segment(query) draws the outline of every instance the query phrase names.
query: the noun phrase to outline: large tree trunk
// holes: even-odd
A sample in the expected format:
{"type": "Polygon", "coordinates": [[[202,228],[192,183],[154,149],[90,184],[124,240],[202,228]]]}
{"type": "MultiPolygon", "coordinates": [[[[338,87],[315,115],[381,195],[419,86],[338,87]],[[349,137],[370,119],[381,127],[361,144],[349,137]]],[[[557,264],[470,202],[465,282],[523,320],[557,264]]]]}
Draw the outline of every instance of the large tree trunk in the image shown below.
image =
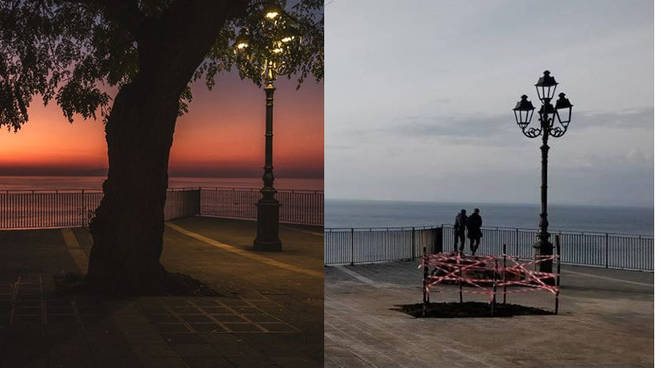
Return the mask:
{"type": "Polygon", "coordinates": [[[162,249],[163,215],[168,178],[167,167],[178,107],[178,95],[163,96],[159,91],[150,90],[148,84],[138,81],[124,87],[118,94],[106,126],[106,138],[108,146],[109,168],[108,177],[103,186],[104,196],[91,226],[94,243],[90,257],[88,280],[101,290],[114,294],[125,293],[129,294],[159,292],[163,284],[164,271],[159,261],[162,249]]]}
{"type": "Polygon", "coordinates": [[[103,186],[104,196],[90,227],[94,242],[90,257],[87,282],[98,291],[109,294],[149,294],[162,292],[166,273],[159,261],[163,246],[164,208],[168,179],[167,168],[181,93],[189,82],[195,70],[202,61],[228,17],[245,9],[246,1],[187,0],[173,2],[161,17],[145,23],[138,36],[139,72],[132,82],[121,88],[115,99],[106,127],[109,163],[108,177],[103,186]]]}

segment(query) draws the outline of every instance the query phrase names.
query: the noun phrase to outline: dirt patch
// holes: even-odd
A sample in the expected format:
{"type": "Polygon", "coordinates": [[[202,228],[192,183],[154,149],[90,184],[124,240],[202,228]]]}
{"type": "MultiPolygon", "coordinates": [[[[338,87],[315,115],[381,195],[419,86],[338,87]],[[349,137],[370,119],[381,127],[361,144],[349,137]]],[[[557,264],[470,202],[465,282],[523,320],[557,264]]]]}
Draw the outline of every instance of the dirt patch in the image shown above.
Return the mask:
{"type": "Polygon", "coordinates": [[[426,307],[426,314],[423,315],[423,303],[403,305],[398,305],[390,309],[397,311],[402,312],[417,318],[472,318],[495,317],[510,317],[518,315],[551,315],[555,313],[541,309],[514,304],[496,304],[493,315],[491,315],[491,304],[483,302],[466,302],[462,303],[454,302],[449,303],[429,303],[426,307]]]}

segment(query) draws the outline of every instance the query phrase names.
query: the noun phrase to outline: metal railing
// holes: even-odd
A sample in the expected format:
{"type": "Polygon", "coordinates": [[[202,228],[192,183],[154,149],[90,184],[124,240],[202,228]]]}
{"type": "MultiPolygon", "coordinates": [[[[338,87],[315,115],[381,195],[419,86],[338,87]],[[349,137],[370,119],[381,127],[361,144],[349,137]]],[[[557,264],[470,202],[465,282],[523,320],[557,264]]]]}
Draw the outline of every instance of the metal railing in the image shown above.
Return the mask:
{"type": "MultiPolygon", "coordinates": [[[[247,188],[201,188],[201,214],[204,216],[239,219],[257,219],[257,209],[256,204],[261,197],[260,190],[247,188]]],[[[301,224],[323,226],[324,204],[323,191],[299,190],[278,190],[275,197],[280,203],[279,219],[281,223],[301,224]]]]}
{"type": "MultiPolygon", "coordinates": [[[[25,229],[60,228],[87,226],[102,199],[103,193],[99,191],[79,190],[38,191],[0,191],[0,230],[25,229]]],[[[213,217],[256,220],[256,204],[261,195],[258,189],[210,188],[181,188],[179,189],[168,189],[164,212],[165,220],[198,215],[213,217]]],[[[283,190],[278,192],[276,197],[280,200],[280,222],[323,226],[323,191],[313,191],[283,190]]]]}
{"type": "MultiPolygon", "coordinates": [[[[454,231],[451,225],[439,226],[367,228],[324,228],[325,248],[325,265],[369,263],[416,259],[422,256],[424,247],[430,252],[454,251],[454,231]]],[[[647,271],[653,271],[653,236],[643,235],[570,231],[562,232],[557,231],[553,233],[559,235],[562,246],[562,263],[608,268],[647,271]]],[[[477,254],[501,254],[503,244],[507,244],[507,251],[509,255],[531,260],[534,256],[533,244],[537,241],[538,230],[530,229],[496,227],[498,228],[482,228],[483,236],[477,254]]],[[[469,254],[469,240],[466,239],[465,252],[469,254]]]]}

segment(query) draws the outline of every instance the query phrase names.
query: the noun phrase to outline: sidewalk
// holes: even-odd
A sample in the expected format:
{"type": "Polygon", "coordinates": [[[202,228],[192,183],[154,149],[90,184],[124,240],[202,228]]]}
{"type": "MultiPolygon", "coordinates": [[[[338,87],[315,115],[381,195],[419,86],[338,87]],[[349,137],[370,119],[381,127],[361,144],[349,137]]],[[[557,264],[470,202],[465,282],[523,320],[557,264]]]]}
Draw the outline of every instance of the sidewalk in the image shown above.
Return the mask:
{"type": "MultiPolygon", "coordinates": [[[[653,274],[562,265],[560,314],[543,316],[517,316],[506,318],[479,318],[417,319],[392,309],[399,305],[421,303],[421,274],[416,262],[393,263],[325,268],[325,367],[527,367],[532,368],[653,367],[653,274]]],[[[554,296],[548,293],[531,292],[509,295],[507,302],[554,310],[554,296]]],[[[432,292],[431,302],[458,302],[458,289],[454,286],[442,286],[439,292],[432,292]]],[[[465,293],[465,301],[485,301],[483,296],[465,293]]]]}
{"type": "Polygon", "coordinates": [[[0,313],[5,316],[0,321],[0,367],[299,367],[320,367],[323,363],[323,280],[322,276],[323,238],[319,228],[288,225],[281,228],[284,253],[261,253],[250,250],[255,228],[254,222],[203,218],[188,218],[175,221],[165,229],[162,262],[168,271],[185,273],[206,283],[220,293],[220,297],[146,297],[116,300],[102,300],[89,297],[61,297],[54,294],[53,274],[77,271],[84,265],[91,246],[91,237],[85,229],[0,232],[0,313]],[[185,234],[197,234],[195,238],[185,234]]]}

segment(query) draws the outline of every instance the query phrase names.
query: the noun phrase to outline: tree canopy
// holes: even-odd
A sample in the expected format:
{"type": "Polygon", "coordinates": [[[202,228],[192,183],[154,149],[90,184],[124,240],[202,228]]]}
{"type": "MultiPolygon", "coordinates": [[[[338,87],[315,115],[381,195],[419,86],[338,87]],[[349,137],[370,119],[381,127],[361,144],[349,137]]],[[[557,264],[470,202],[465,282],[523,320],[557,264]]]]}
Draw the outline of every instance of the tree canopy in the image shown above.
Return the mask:
{"type": "MultiPolygon", "coordinates": [[[[46,105],[54,99],[70,122],[76,114],[86,118],[107,117],[112,99],[108,92],[113,87],[121,88],[135,79],[148,67],[149,59],[155,57],[153,39],[177,38],[178,26],[187,20],[191,0],[0,0],[0,125],[16,131],[28,120],[28,109],[34,97],[40,95],[46,105]]],[[[204,79],[209,89],[213,87],[219,73],[237,70],[241,78],[246,78],[257,84],[262,83],[263,63],[271,45],[264,28],[264,8],[276,2],[293,25],[297,41],[280,57],[286,57],[279,72],[289,78],[297,77],[300,83],[309,76],[319,80],[323,78],[323,0],[301,0],[294,4],[287,4],[285,0],[275,1],[230,1],[231,5],[218,9],[217,0],[196,0],[208,5],[208,11],[225,11],[227,20],[179,99],[179,113],[187,112],[187,104],[192,98],[190,84],[199,79],[204,79]],[[246,34],[250,37],[252,50],[249,58],[235,49],[236,39],[246,34]]],[[[167,74],[162,69],[152,72],[167,74]]]]}

